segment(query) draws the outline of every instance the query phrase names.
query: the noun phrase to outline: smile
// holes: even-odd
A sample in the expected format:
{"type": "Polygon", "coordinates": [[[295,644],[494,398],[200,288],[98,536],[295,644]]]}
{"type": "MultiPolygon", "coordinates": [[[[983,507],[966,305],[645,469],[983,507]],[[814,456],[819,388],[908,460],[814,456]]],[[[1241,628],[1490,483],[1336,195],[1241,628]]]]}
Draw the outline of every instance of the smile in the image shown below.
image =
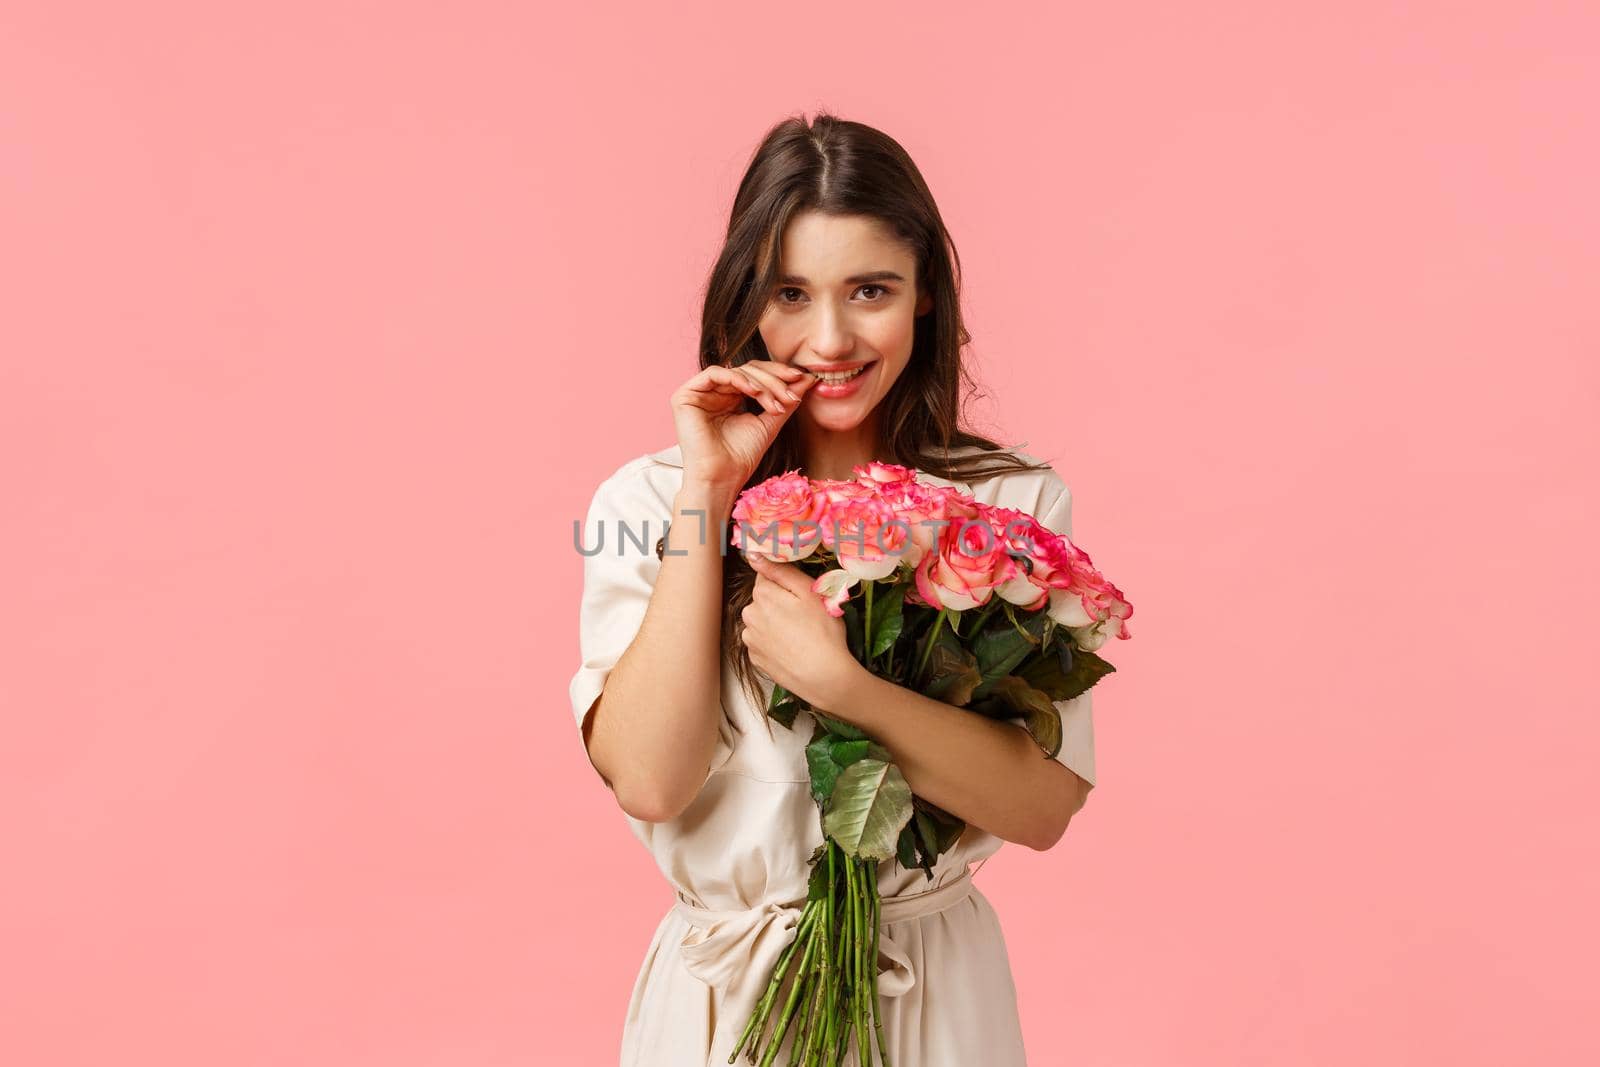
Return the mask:
{"type": "Polygon", "coordinates": [[[816,380],[807,395],[808,399],[814,396],[819,402],[850,397],[862,391],[871,389],[875,380],[871,373],[878,364],[879,360],[872,360],[864,365],[850,370],[810,371],[816,380]]]}

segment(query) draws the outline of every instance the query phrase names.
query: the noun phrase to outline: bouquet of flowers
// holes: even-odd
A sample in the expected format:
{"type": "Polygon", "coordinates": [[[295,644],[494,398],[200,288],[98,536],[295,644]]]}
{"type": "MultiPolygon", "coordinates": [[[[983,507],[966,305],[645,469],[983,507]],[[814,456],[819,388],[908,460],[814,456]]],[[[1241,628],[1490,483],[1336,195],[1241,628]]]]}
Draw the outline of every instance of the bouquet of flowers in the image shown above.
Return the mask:
{"type": "MultiPolygon", "coordinates": [[[[843,616],[850,653],[873,673],[933,698],[997,719],[1020,719],[1048,758],[1059,753],[1063,729],[1056,703],[1083,694],[1114,668],[1096,653],[1111,636],[1127,639],[1132,606],[1094,567],[1086,553],[1024,512],[983,504],[956,489],[918,481],[906,467],[875,463],[854,468],[855,480],[813,480],[793,471],[744,490],[732,510],[734,547],[801,566],[832,616],[843,616]]],[[[761,1065],[771,1064],[792,1024],[797,1064],[839,1065],[855,1033],[860,1064],[871,1065],[869,1015],[882,1062],[890,1067],[877,1004],[879,901],[877,864],[892,857],[933,877],[933,866],[966,829],[964,821],[913,794],[889,752],[859,729],[775,685],[766,714],[791,729],[800,709],[810,710],[815,726],[806,751],[812,795],[819,807],[825,842],[812,854],[807,899],[792,942],[786,947],[728,1062],[749,1044],[747,1058],[754,1064],[770,1021],[777,1017],[761,1065]],[[780,988],[791,968],[798,968],[780,1011],[780,988]]]]}

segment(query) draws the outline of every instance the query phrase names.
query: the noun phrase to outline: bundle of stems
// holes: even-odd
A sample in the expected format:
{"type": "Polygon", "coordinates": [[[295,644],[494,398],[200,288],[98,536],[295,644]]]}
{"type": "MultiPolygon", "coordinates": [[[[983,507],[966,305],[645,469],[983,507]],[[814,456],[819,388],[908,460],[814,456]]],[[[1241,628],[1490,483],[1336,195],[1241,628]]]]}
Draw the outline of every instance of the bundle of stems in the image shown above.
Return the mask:
{"type": "Polygon", "coordinates": [[[870,1067],[873,1038],[884,1067],[892,1067],[878,1012],[877,983],[881,904],[877,877],[880,860],[849,857],[837,843],[826,840],[811,883],[826,891],[809,893],[796,928],[796,936],[779,957],[768,986],[727,1061],[732,1065],[748,1043],[747,1060],[770,1067],[794,1026],[789,1063],[795,1067],[839,1067],[854,1035],[861,1066],[870,1067]],[[786,998],[780,996],[786,978],[792,978],[786,998]],[[769,1021],[775,1024],[770,1036],[766,1033],[769,1021]],[[825,863],[825,878],[817,877],[825,863]]]}

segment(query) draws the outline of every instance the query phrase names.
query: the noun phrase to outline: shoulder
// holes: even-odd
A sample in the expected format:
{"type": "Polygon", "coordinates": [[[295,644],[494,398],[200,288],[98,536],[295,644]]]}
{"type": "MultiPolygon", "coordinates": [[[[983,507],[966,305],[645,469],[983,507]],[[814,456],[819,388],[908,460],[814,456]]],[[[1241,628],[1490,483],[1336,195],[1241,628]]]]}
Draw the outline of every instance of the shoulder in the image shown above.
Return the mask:
{"type": "Polygon", "coordinates": [[[1066,480],[1054,464],[1039,456],[1016,447],[988,450],[972,447],[951,453],[966,458],[1014,459],[1029,465],[1031,469],[1011,470],[989,475],[977,475],[962,483],[974,498],[985,504],[1013,508],[1039,517],[1065,509],[1070,504],[1070,489],[1066,480]]]}
{"type": "Polygon", "coordinates": [[[602,479],[594,491],[590,507],[591,516],[637,517],[642,518],[670,512],[672,501],[681,486],[682,478],[681,451],[675,444],[667,448],[633,457],[627,460],[602,479]]]}

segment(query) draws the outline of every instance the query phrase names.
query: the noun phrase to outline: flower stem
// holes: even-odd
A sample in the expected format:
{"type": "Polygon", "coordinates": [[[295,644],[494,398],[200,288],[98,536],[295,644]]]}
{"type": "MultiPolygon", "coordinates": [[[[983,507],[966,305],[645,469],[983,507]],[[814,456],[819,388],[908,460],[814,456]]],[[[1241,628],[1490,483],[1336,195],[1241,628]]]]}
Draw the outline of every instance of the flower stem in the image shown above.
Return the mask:
{"type": "MultiPolygon", "coordinates": [[[[876,992],[876,977],[874,977],[872,997],[872,1016],[878,1051],[884,1067],[892,1067],[882,1024],[878,1009],[879,1004],[876,992]]],[[[881,920],[881,896],[875,878],[872,884],[872,954],[872,964],[874,975],[876,975],[879,941],[879,928],[881,920]]]]}
{"type": "MultiPolygon", "coordinates": [[[[800,1067],[810,1058],[813,1047],[819,1044],[818,1033],[821,1029],[821,1020],[817,1015],[824,1005],[826,990],[825,974],[818,974],[812,983],[807,1007],[801,1028],[797,1035],[794,1047],[798,1052],[791,1057],[791,1064],[800,1067]]],[[[825,962],[826,954],[824,945],[823,958],[825,962]]]]}
{"type": "Polygon", "coordinates": [[[871,1067],[870,1044],[869,999],[874,996],[876,964],[874,960],[869,971],[867,956],[870,939],[867,929],[866,891],[863,879],[872,877],[865,868],[868,861],[863,861],[862,867],[858,872],[858,886],[853,905],[857,910],[861,934],[857,949],[857,960],[858,986],[855,999],[855,1014],[858,1057],[863,1067],[871,1067]]]}
{"type": "Polygon", "coordinates": [[[727,1062],[732,1065],[747,1041],[754,1035],[750,1057],[754,1059],[754,1050],[758,1047],[777,994],[790,965],[795,959],[796,950],[809,941],[809,934],[816,920],[816,910],[809,901],[797,929],[796,937],[780,954],[767,989],[748,1022],[727,1062]]]}
{"type": "Polygon", "coordinates": [[[945,620],[949,609],[941,608],[938,613],[934,623],[927,636],[924,650],[917,668],[915,677],[920,681],[926,669],[940,627],[945,620]]]}
{"type": "Polygon", "coordinates": [[[760,1067],[770,1067],[781,1047],[791,1021],[796,1006],[806,985],[806,979],[819,939],[808,935],[802,961],[771,1040],[766,1052],[760,1062],[760,1067]]]}
{"type": "Polygon", "coordinates": [[[845,870],[850,873],[850,888],[845,894],[845,905],[850,911],[850,1012],[845,1025],[845,1046],[850,1045],[851,1033],[856,1032],[861,1017],[856,1009],[861,1003],[861,940],[862,928],[861,913],[856,908],[856,894],[860,892],[861,868],[853,855],[845,858],[846,865],[845,870]]]}
{"type": "Polygon", "coordinates": [[[827,922],[827,932],[830,938],[827,956],[827,1029],[822,1035],[822,1049],[828,1053],[834,1049],[834,1041],[838,1034],[838,990],[843,989],[842,977],[838,971],[838,956],[834,949],[835,937],[843,942],[834,913],[834,898],[838,892],[838,877],[834,862],[840,851],[832,840],[827,845],[827,922]]]}
{"type": "Polygon", "coordinates": [[[999,605],[1005,601],[997,594],[992,594],[990,601],[979,613],[969,633],[976,636],[982,626],[999,605]]]}
{"type": "Polygon", "coordinates": [[[873,650],[872,612],[873,602],[873,591],[876,581],[864,581],[865,591],[863,635],[863,660],[870,669],[873,650]]]}

